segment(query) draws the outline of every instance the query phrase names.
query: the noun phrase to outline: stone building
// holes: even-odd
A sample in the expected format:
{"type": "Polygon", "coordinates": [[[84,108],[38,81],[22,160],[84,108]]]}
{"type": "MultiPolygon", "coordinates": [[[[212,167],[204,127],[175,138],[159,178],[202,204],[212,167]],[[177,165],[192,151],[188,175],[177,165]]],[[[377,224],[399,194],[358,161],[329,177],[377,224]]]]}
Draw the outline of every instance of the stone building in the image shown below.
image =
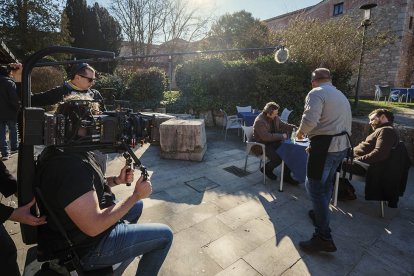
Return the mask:
{"type": "Polygon", "coordinates": [[[316,18],[320,20],[326,20],[344,15],[348,15],[358,23],[363,21],[364,11],[360,9],[361,5],[369,3],[374,3],[378,5],[371,10],[371,19],[372,25],[367,28],[367,35],[375,35],[381,32],[389,32],[390,36],[394,37],[393,41],[382,47],[379,52],[371,53],[365,50],[361,73],[361,82],[360,95],[369,98],[373,97],[375,88],[375,84],[389,85],[392,87],[409,87],[414,81],[414,0],[324,0],[315,5],[289,13],[265,20],[264,21],[271,29],[275,30],[284,28],[288,25],[290,20],[302,17],[311,19],[316,18]]]}

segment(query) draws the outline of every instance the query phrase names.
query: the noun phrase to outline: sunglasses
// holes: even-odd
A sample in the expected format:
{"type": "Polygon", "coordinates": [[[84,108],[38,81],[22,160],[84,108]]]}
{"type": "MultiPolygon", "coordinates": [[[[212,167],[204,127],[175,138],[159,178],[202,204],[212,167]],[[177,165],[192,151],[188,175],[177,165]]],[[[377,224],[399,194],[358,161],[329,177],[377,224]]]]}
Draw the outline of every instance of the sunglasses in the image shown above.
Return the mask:
{"type": "Polygon", "coordinates": [[[97,80],[95,79],[97,78],[92,78],[88,77],[78,74],[79,76],[86,79],[91,83],[97,80]]]}

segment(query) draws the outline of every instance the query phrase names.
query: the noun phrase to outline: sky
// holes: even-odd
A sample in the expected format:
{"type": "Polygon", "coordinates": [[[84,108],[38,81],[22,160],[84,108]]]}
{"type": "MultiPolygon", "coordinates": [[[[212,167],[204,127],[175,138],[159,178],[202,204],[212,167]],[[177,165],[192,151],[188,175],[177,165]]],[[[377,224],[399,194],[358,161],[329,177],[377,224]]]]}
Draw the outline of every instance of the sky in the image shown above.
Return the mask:
{"type": "MultiPolygon", "coordinates": [[[[187,0],[190,4],[203,9],[204,10],[212,11],[214,15],[218,17],[226,13],[233,13],[244,9],[248,12],[252,13],[252,17],[262,20],[268,19],[276,16],[290,12],[316,4],[322,1],[320,0],[187,0]]],[[[98,2],[101,6],[108,7],[111,1],[109,0],[87,0],[89,5],[98,2]]]]}

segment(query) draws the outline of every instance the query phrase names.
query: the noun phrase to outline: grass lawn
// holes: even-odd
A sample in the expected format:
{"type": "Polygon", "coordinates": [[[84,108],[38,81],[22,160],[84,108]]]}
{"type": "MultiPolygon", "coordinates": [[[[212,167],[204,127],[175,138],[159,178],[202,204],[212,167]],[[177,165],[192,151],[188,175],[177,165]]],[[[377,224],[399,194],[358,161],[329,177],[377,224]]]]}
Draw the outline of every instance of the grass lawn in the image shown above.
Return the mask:
{"type": "MultiPolygon", "coordinates": [[[[379,108],[385,108],[390,110],[394,113],[403,114],[414,114],[414,103],[410,103],[400,102],[402,103],[394,102],[390,102],[384,103],[384,101],[363,100],[359,100],[358,105],[357,111],[355,113],[355,110],[353,116],[368,116],[369,113],[373,110],[379,108]]],[[[351,106],[353,107],[354,100],[350,99],[351,106]]]]}

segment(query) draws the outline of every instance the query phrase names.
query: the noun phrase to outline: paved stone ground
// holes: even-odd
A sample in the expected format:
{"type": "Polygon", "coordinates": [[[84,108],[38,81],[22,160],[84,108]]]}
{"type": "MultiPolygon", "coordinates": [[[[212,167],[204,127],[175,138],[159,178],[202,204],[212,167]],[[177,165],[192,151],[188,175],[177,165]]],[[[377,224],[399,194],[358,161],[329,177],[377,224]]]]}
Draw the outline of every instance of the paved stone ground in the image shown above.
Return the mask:
{"type": "MultiPolygon", "coordinates": [[[[203,161],[197,162],[159,159],[159,146],[147,145],[135,151],[143,163],[151,171],[154,191],[150,199],[146,199],[144,212],[140,222],[160,222],[168,224],[174,230],[174,243],[159,275],[206,275],[332,275],[414,275],[414,169],[411,168],[406,193],[400,201],[398,209],[385,208],[385,218],[379,218],[380,211],[379,202],[364,201],[363,183],[353,181],[359,199],[349,202],[339,202],[338,208],[332,208],[332,227],[334,239],[339,251],[332,254],[307,254],[298,248],[298,241],[310,238],[313,228],[307,214],[311,206],[303,184],[296,186],[287,184],[283,193],[278,192],[278,181],[269,181],[264,186],[262,176],[258,168],[258,159],[249,158],[248,176],[239,177],[223,169],[232,165],[243,169],[244,163],[244,145],[234,131],[229,131],[228,139],[224,142],[224,135],[217,129],[207,128],[208,149],[203,161]],[[186,184],[194,185],[199,191],[186,184]]],[[[18,225],[7,221],[6,226],[11,233],[18,247],[20,267],[23,269],[29,246],[22,244],[18,225]]],[[[116,174],[124,161],[116,156],[109,162],[108,175],[116,174]]],[[[118,269],[118,275],[134,275],[139,259],[135,259],[125,270],[118,269]]],[[[119,197],[129,194],[133,188],[124,186],[114,190],[119,197]]],[[[30,264],[23,275],[34,275],[31,269],[38,264],[30,264]]],[[[10,167],[14,167],[18,159],[14,157],[5,163],[10,167]]]]}

